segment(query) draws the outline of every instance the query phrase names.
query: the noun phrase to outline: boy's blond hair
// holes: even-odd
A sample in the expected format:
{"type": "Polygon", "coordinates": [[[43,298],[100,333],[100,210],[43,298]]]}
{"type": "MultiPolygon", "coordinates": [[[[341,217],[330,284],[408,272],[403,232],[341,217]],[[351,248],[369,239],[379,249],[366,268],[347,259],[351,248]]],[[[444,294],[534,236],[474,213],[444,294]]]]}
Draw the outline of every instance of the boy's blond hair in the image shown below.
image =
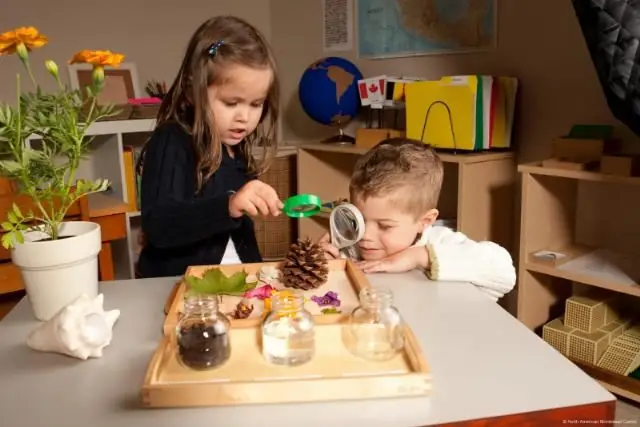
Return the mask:
{"type": "Polygon", "coordinates": [[[443,167],[441,159],[428,145],[419,141],[403,138],[392,138],[382,141],[362,156],[357,162],[351,178],[349,191],[352,199],[359,197],[365,200],[370,197],[381,197],[392,196],[393,202],[406,212],[418,217],[437,207],[443,178],[443,167]]]}

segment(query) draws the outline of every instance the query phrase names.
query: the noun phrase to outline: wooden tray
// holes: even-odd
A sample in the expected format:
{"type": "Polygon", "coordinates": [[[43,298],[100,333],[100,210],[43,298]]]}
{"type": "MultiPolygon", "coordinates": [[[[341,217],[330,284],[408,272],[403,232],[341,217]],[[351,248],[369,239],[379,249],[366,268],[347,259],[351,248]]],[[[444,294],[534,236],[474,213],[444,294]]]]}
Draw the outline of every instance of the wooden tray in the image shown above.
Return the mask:
{"type": "MultiPolygon", "coordinates": [[[[314,290],[302,291],[306,298],[316,295],[321,296],[330,290],[337,293],[341,302],[339,314],[322,314],[322,307],[311,301],[305,303],[305,308],[315,317],[316,323],[322,324],[338,322],[347,317],[359,304],[359,293],[361,289],[370,286],[364,274],[349,260],[328,260],[330,270],[327,282],[314,290]]],[[[188,285],[181,281],[170,295],[165,308],[166,316],[163,329],[165,334],[173,334],[183,307],[184,295],[188,285]]],[[[283,262],[268,262],[251,264],[214,266],[220,268],[225,275],[230,276],[239,271],[245,271],[249,274],[257,274],[263,266],[282,267],[283,262]]],[[[231,319],[232,327],[253,327],[259,325],[264,311],[264,302],[257,299],[250,299],[255,308],[247,319],[231,319]]],[[[219,308],[224,314],[233,311],[238,303],[243,298],[232,296],[222,296],[219,308]]],[[[204,272],[213,266],[193,266],[188,268],[185,276],[195,275],[200,278],[204,272]]],[[[284,288],[279,285],[274,287],[284,288]]],[[[258,286],[263,286],[262,282],[258,286]]]]}
{"type": "Polygon", "coordinates": [[[383,362],[371,362],[355,357],[343,346],[341,336],[342,324],[321,324],[316,326],[316,355],[308,364],[292,367],[271,365],[262,358],[258,327],[238,327],[230,329],[231,358],[219,368],[209,371],[197,371],[182,367],[175,355],[175,338],[171,335],[165,335],[153,356],[147,369],[142,390],[143,405],[147,407],[181,407],[306,402],[334,400],[427,396],[431,388],[430,372],[415,337],[409,328],[405,328],[405,347],[403,352],[391,360],[383,362]]]}

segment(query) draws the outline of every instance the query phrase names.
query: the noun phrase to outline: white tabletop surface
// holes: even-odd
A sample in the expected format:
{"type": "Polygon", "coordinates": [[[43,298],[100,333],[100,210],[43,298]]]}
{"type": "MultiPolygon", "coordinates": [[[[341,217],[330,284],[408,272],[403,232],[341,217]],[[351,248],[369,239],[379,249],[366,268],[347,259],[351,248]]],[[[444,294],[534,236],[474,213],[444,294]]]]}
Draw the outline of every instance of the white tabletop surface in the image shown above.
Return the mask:
{"type": "Polygon", "coordinates": [[[26,347],[25,338],[37,324],[25,298],[0,324],[0,426],[5,427],[78,426],[107,427],[147,427],[216,425],[225,427],[262,425],[319,427],[351,425],[384,426],[418,426],[498,416],[616,400],[612,395],[470,284],[431,282],[416,272],[401,275],[385,274],[368,276],[373,285],[392,285],[396,296],[396,303],[420,342],[433,373],[433,390],[430,398],[396,399],[284,405],[173,409],[145,409],[140,407],[140,389],[147,364],[161,337],[164,303],[176,279],[171,278],[107,282],[102,284],[106,309],[119,308],[123,314],[114,329],[114,339],[102,358],[83,361],[56,354],[36,352],[26,347]]]}

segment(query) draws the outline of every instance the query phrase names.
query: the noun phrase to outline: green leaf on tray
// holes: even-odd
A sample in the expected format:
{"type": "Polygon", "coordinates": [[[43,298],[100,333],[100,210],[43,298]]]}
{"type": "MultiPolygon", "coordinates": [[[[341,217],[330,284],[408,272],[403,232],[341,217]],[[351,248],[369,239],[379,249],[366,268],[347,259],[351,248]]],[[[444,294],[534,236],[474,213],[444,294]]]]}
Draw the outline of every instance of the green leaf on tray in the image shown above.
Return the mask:
{"type": "Polygon", "coordinates": [[[247,282],[247,278],[248,274],[244,271],[238,272],[229,277],[224,274],[221,269],[217,268],[211,268],[205,271],[202,278],[194,276],[187,276],[186,281],[192,291],[203,294],[228,295],[242,295],[249,290],[254,289],[258,282],[247,282]]]}

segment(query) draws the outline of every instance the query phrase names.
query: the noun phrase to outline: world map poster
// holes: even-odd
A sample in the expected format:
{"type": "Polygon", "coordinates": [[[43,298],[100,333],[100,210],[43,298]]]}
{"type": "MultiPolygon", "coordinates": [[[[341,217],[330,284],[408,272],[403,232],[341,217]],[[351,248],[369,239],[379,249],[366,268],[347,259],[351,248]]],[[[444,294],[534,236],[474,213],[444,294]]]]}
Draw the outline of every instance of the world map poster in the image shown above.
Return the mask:
{"type": "Polygon", "coordinates": [[[382,58],[489,50],[495,47],[497,38],[496,29],[496,0],[357,0],[357,11],[359,52],[360,58],[382,58]]]}

